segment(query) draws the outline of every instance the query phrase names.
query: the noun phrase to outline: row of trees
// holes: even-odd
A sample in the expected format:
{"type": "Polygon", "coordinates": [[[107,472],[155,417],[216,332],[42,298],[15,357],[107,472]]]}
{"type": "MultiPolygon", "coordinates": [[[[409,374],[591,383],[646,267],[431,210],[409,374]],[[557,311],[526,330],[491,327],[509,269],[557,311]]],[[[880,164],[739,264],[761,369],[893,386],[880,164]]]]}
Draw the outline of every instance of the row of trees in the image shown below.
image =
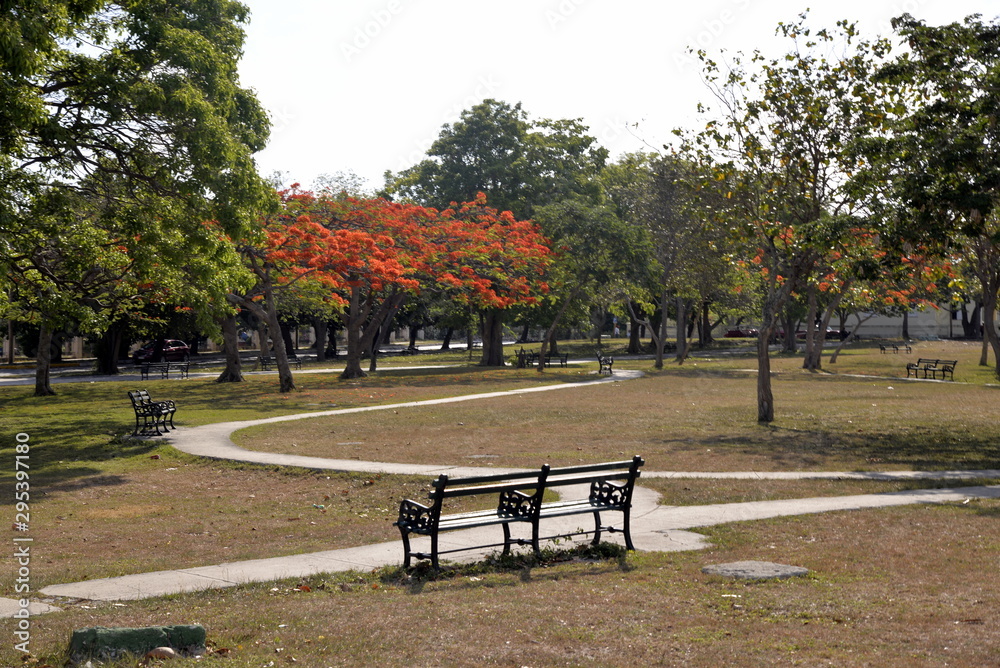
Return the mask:
{"type": "MultiPolygon", "coordinates": [[[[274,345],[282,392],[295,388],[280,330],[282,319],[307,317],[317,324],[321,356],[328,321],[347,333],[347,377],[364,374],[360,360],[395,319],[407,313],[413,323],[480,324],[484,365],[503,365],[503,322],[544,328],[543,347],[554,346],[560,324],[603,321],[608,311],[630,321],[635,353],[641,328],[650,334],[659,368],[665,363],[667,319],[677,321],[676,361],[684,363],[692,331],[704,341],[721,318],[749,316],[760,323],[758,419],[774,420],[767,344],[779,327],[792,334],[792,317],[807,323],[805,367],[819,368],[822,335],[834,315],[898,311],[957,295],[980,297],[985,323],[993,323],[1000,280],[1000,238],[994,210],[1000,166],[996,153],[999,29],[976,18],[935,28],[904,15],[893,23],[908,49],[892,59],[889,40],[863,40],[850,23],[812,33],[803,17],[778,29],[792,46],[782,58],[737,54],[724,66],[698,52],[714,102],[703,107],[704,129],[681,132],[661,153],[625,155],[613,162],[579,120],[534,120],[520,106],[487,99],[444,128],[424,161],[398,174],[389,173],[378,195],[330,184],[311,193],[294,186],[277,192],[257,175],[251,155],[267,141],[267,116],[235,76],[246,9],[231,0],[103,2],[99,0],[62,0],[55,12],[20,11],[4,18],[4,32],[24,38],[0,53],[4,94],[12,102],[0,112],[0,220],[3,315],[36,325],[41,333],[36,394],[49,394],[47,336],[67,327],[99,337],[106,370],[113,370],[122,338],[154,333],[179,311],[225,342],[228,367],[219,380],[239,381],[236,313],[251,313],[274,345]]],[[[987,343],[1000,354],[995,329],[987,325],[987,343]]]]}

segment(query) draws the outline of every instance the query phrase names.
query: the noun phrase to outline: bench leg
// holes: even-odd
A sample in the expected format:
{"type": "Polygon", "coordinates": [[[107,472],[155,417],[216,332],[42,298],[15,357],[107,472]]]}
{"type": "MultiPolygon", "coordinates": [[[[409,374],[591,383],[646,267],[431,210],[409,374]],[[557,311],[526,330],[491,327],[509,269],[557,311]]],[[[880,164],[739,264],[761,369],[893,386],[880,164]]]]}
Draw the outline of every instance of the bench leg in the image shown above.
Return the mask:
{"type": "Polygon", "coordinates": [[[532,523],[532,546],[535,556],[540,555],[541,552],[539,539],[540,527],[540,520],[536,517],[532,523]]]}
{"type": "Polygon", "coordinates": [[[630,507],[623,508],[623,530],[622,530],[625,540],[627,550],[631,551],[635,551],[635,548],[631,538],[630,527],[630,507]]]}
{"type": "Polygon", "coordinates": [[[404,549],[404,568],[408,569],[410,567],[411,557],[410,544],[407,531],[400,527],[401,537],[404,549]]]}
{"type": "Polygon", "coordinates": [[[431,535],[431,555],[432,565],[435,570],[440,570],[438,556],[438,535],[436,530],[431,535]]]}
{"type": "Polygon", "coordinates": [[[595,522],[595,526],[594,537],[592,541],[592,545],[599,545],[602,533],[601,524],[600,512],[595,510],[593,513],[595,522]]]}
{"type": "Polygon", "coordinates": [[[508,555],[510,552],[511,539],[509,523],[503,523],[502,525],[504,537],[503,555],[508,555]]]}

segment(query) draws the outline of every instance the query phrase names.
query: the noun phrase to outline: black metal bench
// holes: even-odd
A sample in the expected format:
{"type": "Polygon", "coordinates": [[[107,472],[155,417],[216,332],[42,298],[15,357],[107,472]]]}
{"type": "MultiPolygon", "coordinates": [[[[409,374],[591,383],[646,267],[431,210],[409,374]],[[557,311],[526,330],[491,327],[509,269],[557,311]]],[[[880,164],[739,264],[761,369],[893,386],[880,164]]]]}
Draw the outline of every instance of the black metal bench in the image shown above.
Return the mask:
{"type": "Polygon", "coordinates": [[[146,390],[128,392],[134,410],[136,423],[132,436],[145,436],[160,435],[174,429],[173,418],[176,408],[175,402],[171,400],[153,401],[146,390]]]}
{"type": "Polygon", "coordinates": [[[452,479],[443,474],[432,482],[433,491],[429,493],[430,506],[408,499],[401,500],[398,519],[394,524],[400,530],[404,551],[404,566],[410,568],[411,558],[430,559],[434,568],[439,569],[439,555],[468,550],[503,546],[503,554],[508,554],[512,545],[531,545],[537,555],[540,551],[540,541],[593,534],[593,544],[599,544],[602,532],[622,532],[627,549],[634,550],[630,532],[630,513],[632,493],[644,460],[636,455],[632,460],[556,468],[545,465],[540,470],[452,479]],[[444,550],[439,550],[438,537],[441,532],[498,525],[503,529],[503,542],[444,550]],[[540,537],[541,519],[591,513],[594,518],[594,529],[540,537]],[[498,495],[497,508],[447,515],[442,513],[445,500],[476,495],[498,495]],[[543,503],[542,498],[546,489],[571,485],[590,485],[590,492],[586,499],[543,503]],[[531,530],[531,539],[511,537],[510,524],[527,522],[531,530]],[[430,537],[430,552],[412,550],[410,534],[430,537]],[[622,526],[602,525],[601,512],[617,511],[622,513],[622,526]]]}
{"type": "MultiPolygon", "coordinates": [[[[560,366],[564,367],[568,365],[568,353],[553,353],[547,352],[545,358],[545,365],[548,366],[558,362],[560,366]]],[[[527,367],[537,365],[540,358],[540,352],[528,352],[524,354],[527,367]]]]}
{"type": "Polygon", "coordinates": [[[937,379],[939,374],[942,380],[947,379],[954,380],[954,370],[958,360],[946,360],[926,358],[919,358],[917,362],[906,364],[907,373],[907,377],[917,377],[937,379]]]}
{"type": "MultiPolygon", "coordinates": [[[[266,371],[271,370],[269,369],[277,364],[275,358],[268,356],[258,356],[258,365],[262,371],[266,371]]],[[[297,369],[301,369],[301,360],[291,355],[287,360],[290,366],[293,366],[297,369]]]]}
{"type": "Polygon", "coordinates": [[[189,369],[189,362],[160,362],[158,363],[148,362],[141,364],[140,373],[141,379],[145,380],[149,378],[151,374],[159,374],[161,379],[167,378],[172,370],[177,373],[183,378],[188,377],[189,369]]]}
{"type": "MultiPolygon", "coordinates": [[[[893,343],[879,343],[880,352],[885,355],[891,347],[894,354],[899,352],[900,345],[893,343]]],[[[911,353],[912,349],[910,345],[904,342],[902,346],[906,353],[911,353]]]]}
{"type": "Polygon", "coordinates": [[[614,357],[607,357],[599,353],[598,352],[597,357],[599,364],[599,374],[606,374],[610,375],[613,374],[614,357]]]}

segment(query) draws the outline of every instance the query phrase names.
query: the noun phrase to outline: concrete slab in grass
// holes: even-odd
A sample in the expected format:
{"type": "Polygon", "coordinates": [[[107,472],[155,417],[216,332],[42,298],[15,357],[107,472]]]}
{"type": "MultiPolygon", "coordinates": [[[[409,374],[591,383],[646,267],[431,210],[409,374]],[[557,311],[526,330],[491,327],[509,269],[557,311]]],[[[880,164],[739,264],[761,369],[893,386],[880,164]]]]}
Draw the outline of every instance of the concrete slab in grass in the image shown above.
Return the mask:
{"type": "Polygon", "coordinates": [[[781,579],[804,576],[809,573],[808,569],[801,567],[763,561],[740,561],[706,566],[701,569],[703,573],[738,579],[762,580],[781,579]]]}
{"type": "MultiPolygon", "coordinates": [[[[19,599],[0,598],[0,618],[12,618],[18,615],[24,615],[22,606],[19,599]]],[[[29,602],[27,609],[29,616],[39,615],[59,611],[60,608],[40,602],[29,602]]]]}
{"type": "Polygon", "coordinates": [[[70,656],[73,661],[78,662],[93,658],[115,659],[127,654],[143,657],[152,650],[163,647],[190,654],[204,651],[206,639],[205,629],[200,625],[172,625],[134,628],[114,627],[90,627],[73,631],[70,643],[70,656]]]}

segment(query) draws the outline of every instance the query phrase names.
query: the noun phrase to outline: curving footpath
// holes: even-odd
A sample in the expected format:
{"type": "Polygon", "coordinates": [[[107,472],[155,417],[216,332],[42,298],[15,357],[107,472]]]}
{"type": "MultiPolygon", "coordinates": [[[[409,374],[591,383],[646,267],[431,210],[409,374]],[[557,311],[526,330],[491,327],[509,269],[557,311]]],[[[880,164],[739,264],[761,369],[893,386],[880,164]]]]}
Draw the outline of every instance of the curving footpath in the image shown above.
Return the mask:
{"type": "MultiPolygon", "coordinates": [[[[1000,498],[1000,486],[924,490],[848,496],[677,507],[660,505],[657,492],[637,486],[633,497],[632,536],[637,549],[648,551],[672,551],[700,549],[708,546],[703,536],[688,530],[718,524],[793,515],[925,503],[959,502],[972,498],[1000,498]]],[[[40,591],[46,596],[107,601],[130,600],[264,581],[304,577],[326,572],[369,569],[401,563],[402,547],[398,540],[369,546],[141,574],[49,586],[40,591]]],[[[262,464],[301,467],[320,470],[400,474],[464,476],[513,470],[507,469],[420,465],[319,458],[249,451],[236,446],[229,437],[236,431],[252,425],[363,412],[488,399],[505,395],[564,390],[591,384],[583,383],[477,394],[436,400],[298,414],[258,420],[239,421],[178,429],[169,436],[169,443],[181,451],[198,456],[262,464]]],[[[978,471],[871,473],[826,472],[792,473],[739,472],[731,473],[686,472],[643,472],[643,477],[701,477],[774,479],[838,478],[851,479],[962,479],[1000,477],[1000,470],[978,471]]],[[[440,538],[442,549],[489,542],[489,527],[445,534],[440,538]]],[[[609,383],[639,377],[641,372],[620,370],[612,377],[599,377],[593,383],[609,383]]],[[[461,561],[481,559],[491,548],[465,552],[461,561]]],[[[0,600],[0,618],[17,602],[0,600]]],[[[55,609],[37,602],[32,609],[33,615],[55,609]]],[[[568,499],[578,493],[585,498],[587,489],[568,491],[568,499]]],[[[576,520],[565,518],[571,525],[554,529],[574,530],[576,520]]]]}

